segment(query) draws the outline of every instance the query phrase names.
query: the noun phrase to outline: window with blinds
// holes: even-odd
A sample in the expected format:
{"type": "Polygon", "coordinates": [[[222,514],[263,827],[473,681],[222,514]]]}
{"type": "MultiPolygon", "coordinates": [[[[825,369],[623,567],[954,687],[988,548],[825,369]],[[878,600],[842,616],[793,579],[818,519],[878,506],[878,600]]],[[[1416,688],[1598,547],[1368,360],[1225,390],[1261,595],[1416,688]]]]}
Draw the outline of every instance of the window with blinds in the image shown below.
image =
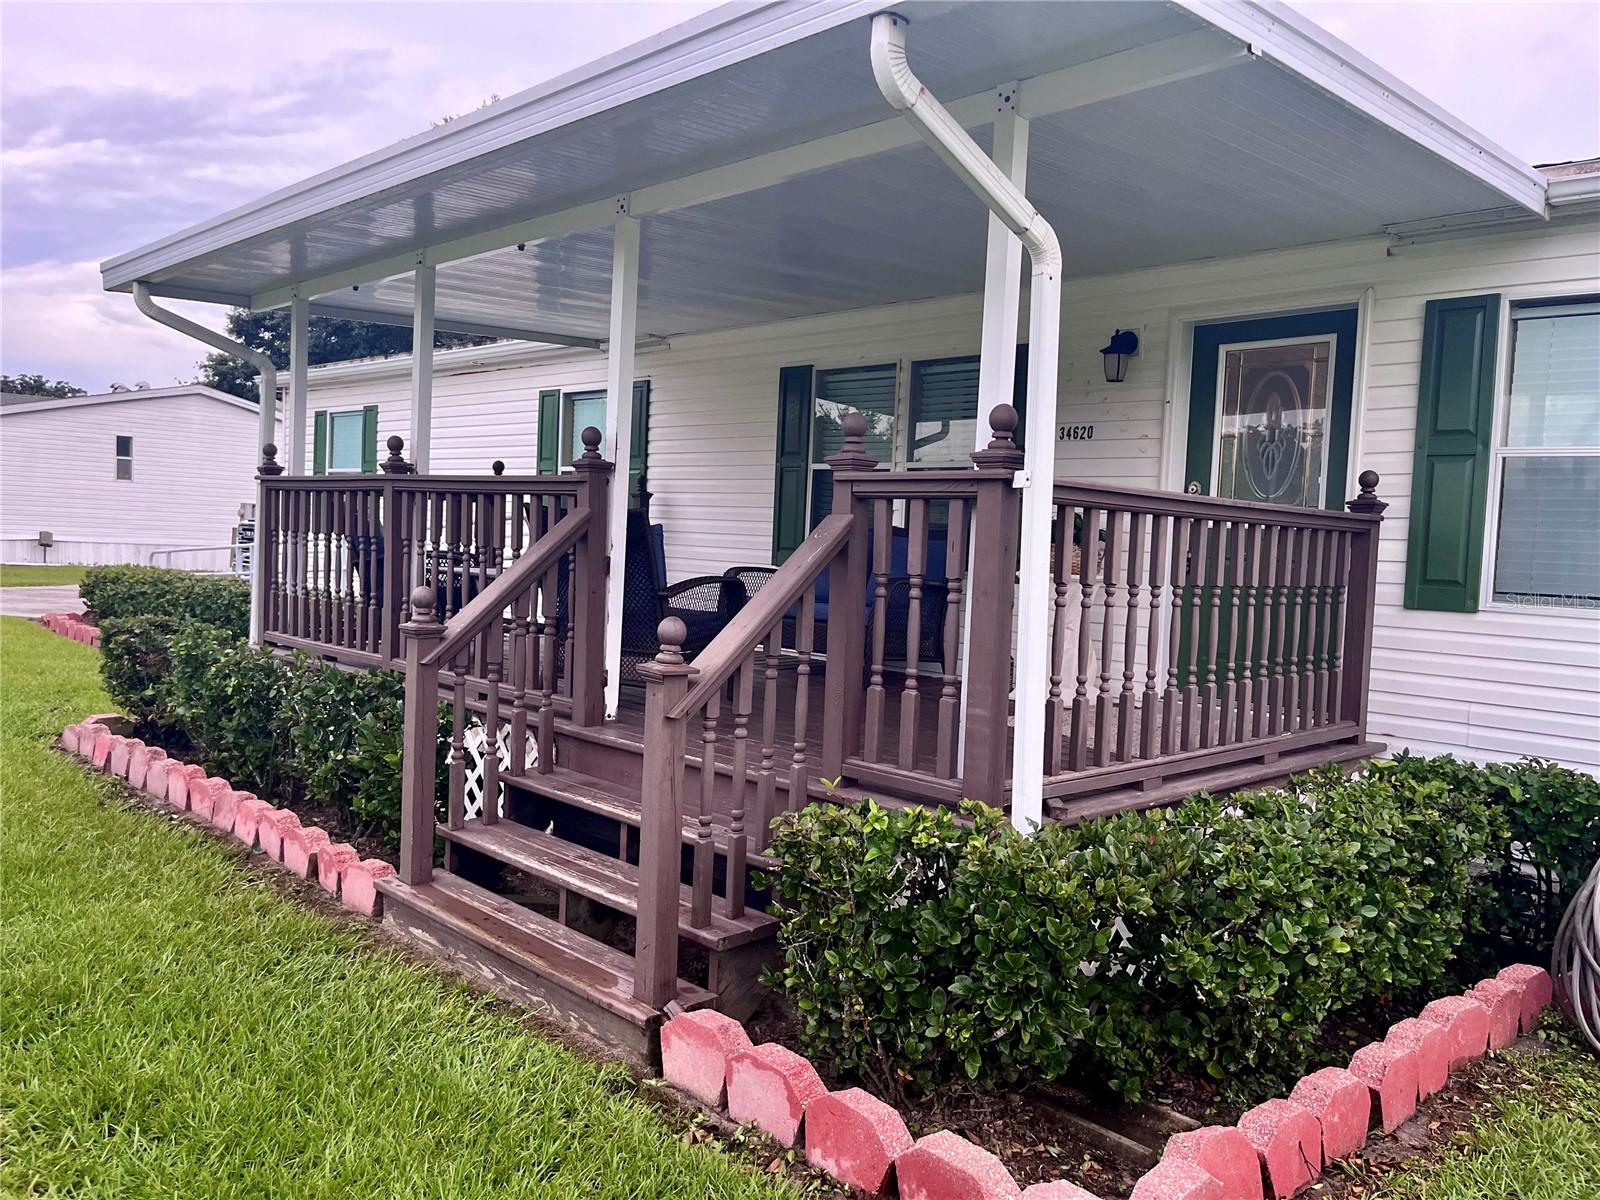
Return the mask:
{"type": "Polygon", "coordinates": [[[866,419],[865,449],[882,464],[896,464],[897,395],[897,363],[815,371],[813,384],[812,457],[810,518],[811,529],[831,511],[832,479],[825,460],[843,448],[842,420],[848,412],[860,412],[866,419]]]}
{"type": "Polygon", "coordinates": [[[1501,603],[1558,607],[1600,608],[1600,416],[1600,300],[1523,305],[1513,308],[1511,373],[1501,426],[1495,443],[1496,519],[1493,600],[1501,603]]]}
{"type": "Polygon", "coordinates": [[[908,456],[909,464],[921,466],[970,466],[976,433],[978,400],[979,360],[976,356],[918,361],[912,364],[908,456]]]}

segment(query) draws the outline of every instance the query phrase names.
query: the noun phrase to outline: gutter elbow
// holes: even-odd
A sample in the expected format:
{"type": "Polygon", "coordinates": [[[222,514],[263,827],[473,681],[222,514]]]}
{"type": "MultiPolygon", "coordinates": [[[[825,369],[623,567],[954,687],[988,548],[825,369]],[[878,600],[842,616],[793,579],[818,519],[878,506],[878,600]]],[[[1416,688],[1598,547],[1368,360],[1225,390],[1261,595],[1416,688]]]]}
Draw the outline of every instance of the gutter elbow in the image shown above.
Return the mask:
{"type": "Polygon", "coordinates": [[[872,17],[871,62],[875,80],[882,94],[891,107],[903,112],[914,107],[922,91],[922,86],[911,70],[908,62],[905,37],[906,19],[893,12],[883,12],[872,17]]]}

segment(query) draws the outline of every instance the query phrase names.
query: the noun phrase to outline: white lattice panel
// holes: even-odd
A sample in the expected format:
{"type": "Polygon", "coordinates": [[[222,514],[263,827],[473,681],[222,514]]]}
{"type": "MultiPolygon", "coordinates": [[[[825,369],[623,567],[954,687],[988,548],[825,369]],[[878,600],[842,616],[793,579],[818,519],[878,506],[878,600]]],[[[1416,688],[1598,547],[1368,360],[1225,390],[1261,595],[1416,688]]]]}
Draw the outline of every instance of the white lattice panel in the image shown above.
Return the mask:
{"type": "MultiPolygon", "coordinates": [[[[481,718],[470,718],[464,737],[465,786],[464,791],[464,816],[469,819],[481,815],[484,803],[484,772],[487,742],[486,728],[481,718]]],[[[497,759],[500,771],[504,773],[510,769],[510,742],[511,730],[509,724],[503,722],[498,729],[497,759]]],[[[530,770],[537,761],[538,749],[535,734],[530,730],[526,737],[525,762],[530,770]]],[[[496,801],[498,814],[504,815],[505,784],[501,783],[496,801]]]]}

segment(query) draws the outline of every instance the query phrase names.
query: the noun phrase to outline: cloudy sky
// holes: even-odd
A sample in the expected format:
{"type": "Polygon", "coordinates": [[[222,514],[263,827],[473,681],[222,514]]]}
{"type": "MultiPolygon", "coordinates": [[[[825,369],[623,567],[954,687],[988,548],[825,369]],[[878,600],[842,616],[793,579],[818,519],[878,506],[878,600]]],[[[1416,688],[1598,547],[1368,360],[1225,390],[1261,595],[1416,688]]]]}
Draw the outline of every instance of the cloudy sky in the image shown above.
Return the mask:
{"type": "MultiPolygon", "coordinates": [[[[99,291],[98,262],[427,127],[441,116],[471,110],[491,95],[508,95],[712,7],[703,3],[300,3],[88,4],[0,1],[0,371],[39,372],[100,391],[113,381],[163,384],[194,377],[195,344],[138,316],[128,297],[99,291]]],[[[1368,3],[1307,1],[1294,6],[1528,162],[1548,162],[1600,154],[1600,6],[1593,3],[1368,3]]],[[[191,305],[186,310],[220,327],[220,310],[191,305]]]]}

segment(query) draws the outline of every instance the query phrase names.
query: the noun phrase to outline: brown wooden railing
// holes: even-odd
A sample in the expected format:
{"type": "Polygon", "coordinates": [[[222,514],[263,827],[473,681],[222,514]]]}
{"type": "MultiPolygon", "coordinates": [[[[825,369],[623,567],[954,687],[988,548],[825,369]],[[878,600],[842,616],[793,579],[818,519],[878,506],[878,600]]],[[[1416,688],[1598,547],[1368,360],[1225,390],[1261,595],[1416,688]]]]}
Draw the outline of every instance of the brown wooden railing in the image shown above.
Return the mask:
{"type": "MultiPolygon", "coordinates": [[[[385,475],[288,477],[273,473],[271,458],[264,466],[256,539],[263,566],[258,581],[263,640],[269,644],[305,651],[358,666],[401,666],[403,655],[399,632],[409,594],[420,585],[434,589],[437,620],[446,621],[467,606],[577,505],[583,484],[578,473],[549,476],[417,476],[407,473],[394,437],[385,475]]],[[[572,657],[563,654],[556,693],[568,701],[581,682],[571,671],[572,657]]],[[[580,607],[563,632],[570,639],[589,615],[580,607]]]]}
{"type": "Polygon", "coordinates": [[[426,581],[412,590],[410,619],[398,628],[405,640],[406,720],[401,859],[401,877],[407,883],[427,882],[432,870],[437,706],[442,683],[449,695],[450,735],[446,821],[453,830],[464,826],[468,725],[481,718],[484,738],[481,821],[498,822],[500,786],[499,738],[509,707],[509,774],[548,773],[553,765],[558,678],[570,681],[569,712],[578,724],[597,725],[603,720],[603,648],[607,502],[611,465],[598,455],[599,432],[584,430],[585,455],[576,462],[569,505],[532,507],[526,541],[512,560],[468,602],[441,622],[436,612],[440,585],[426,581]],[[534,741],[533,762],[528,762],[529,733],[534,741]]]}
{"type": "Polygon", "coordinates": [[[660,624],[661,654],[639,669],[646,682],[636,995],[651,1005],[667,1002],[676,978],[679,840],[686,815],[692,828],[691,923],[707,924],[713,907],[713,815],[725,777],[731,789],[722,905],[731,918],[742,914],[745,902],[747,830],[758,850],[766,847],[782,775],[787,807],[802,807],[816,775],[951,803],[964,795],[1002,804],[1006,780],[1010,615],[1015,566],[1017,510],[1011,475],[1022,460],[1012,441],[1016,414],[1008,406],[996,416],[994,443],[975,457],[977,469],[882,473],[864,448],[865,420],[853,412],[843,419],[844,448],[827,461],[833,473],[833,510],[690,665],[683,660],[684,625],[674,617],[660,624]],[[968,554],[973,554],[971,597],[984,606],[974,624],[968,689],[965,775],[958,767],[963,670],[960,655],[969,596],[968,554]],[[809,740],[816,668],[823,668],[820,755],[813,756],[809,740]],[[699,765],[696,786],[687,785],[690,763],[699,765]]]}
{"type": "Polygon", "coordinates": [[[1363,737],[1365,729],[1378,531],[1384,505],[1373,494],[1379,477],[1367,471],[1349,512],[1284,507],[1077,483],[1056,485],[1052,649],[1046,744],[1046,797],[1067,797],[1129,784],[1149,789],[1166,776],[1363,737]]]}

